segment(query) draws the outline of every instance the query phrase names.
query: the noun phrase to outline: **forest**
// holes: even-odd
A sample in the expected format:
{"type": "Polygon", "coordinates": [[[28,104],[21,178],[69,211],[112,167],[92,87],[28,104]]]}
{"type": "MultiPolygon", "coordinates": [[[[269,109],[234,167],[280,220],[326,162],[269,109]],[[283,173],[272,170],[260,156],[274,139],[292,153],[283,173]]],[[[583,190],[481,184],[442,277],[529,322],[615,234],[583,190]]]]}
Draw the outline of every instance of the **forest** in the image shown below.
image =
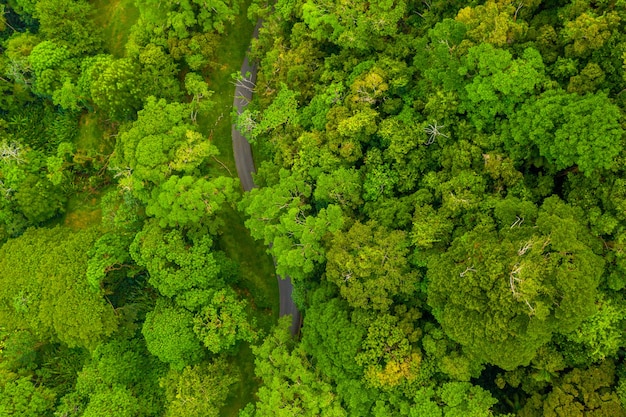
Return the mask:
{"type": "Polygon", "coordinates": [[[626,0],[1,0],[0,9],[0,417],[626,417],[626,0]],[[241,131],[253,147],[256,188],[245,192],[237,175],[231,129],[241,131]],[[294,335],[291,316],[280,316],[278,277],[293,281],[293,299],[303,318],[294,335]],[[237,87],[253,93],[242,112],[233,107],[237,87]],[[255,77],[240,72],[245,56],[255,64],[255,77]]]}

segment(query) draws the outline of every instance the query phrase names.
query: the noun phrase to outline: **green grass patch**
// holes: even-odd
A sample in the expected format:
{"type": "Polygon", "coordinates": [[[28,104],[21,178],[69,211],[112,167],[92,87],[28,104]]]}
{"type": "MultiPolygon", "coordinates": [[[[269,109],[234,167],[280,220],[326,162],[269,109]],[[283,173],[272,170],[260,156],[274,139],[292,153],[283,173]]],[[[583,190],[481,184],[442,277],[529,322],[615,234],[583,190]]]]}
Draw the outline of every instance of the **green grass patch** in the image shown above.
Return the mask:
{"type": "Polygon", "coordinates": [[[113,150],[116,141],[112,137],[113,130],[112,127],[106,127],[104,123],[100,120],[98,116],[93,113],[84,113],[81,117],[79,123],[79,130],[75,142],[77,152],[87,155],[109,155],[113,150]]]}
{"type": "Polygon", "coordinates": [[[69,199],[66,208],[66,213],[63,221],[63,225],[76,230],[81,229],[85,229],[100,224],[101,218],[100,199],[101,193],[96,194],[87,192],[73,194],[69,199]]]}
{"type": "Polygon", "coordinates": [[[240,287],[246,297],[259,314],[257,320],[260,327],[267,331],[276,321],[278,317],[279,298],[277,281],[271,256],[267,253],[263,242],[254,240],[245,227],[243,215],[239,212],[229,208],[220,216],[226,223],[225,232],[219,236],[218,243],[219,247],[227,253],[229,257],[237,262],[240,268],[240,287]]]}
{"type": "Polygon", "coordinates": [[[240,411],[247,404],[255,401],[255,394],[261,382],[254,376],[254,356],[248,344],[243,344],[239,350],[237,356],[231,358],[231,366],[239,371],[241,377],[239,383],[231,388],[225,404],[220,411],[221,416],[236,417],[240,411]]]}
{"type": "Polygon", "coordinates": [[[139,11],[136,7],[133,0],[93,0],[92,4],[95,10],[94,21],[102,30],[104,41],[105,49],[114,56],[118,58],[125,56],[125,47],[131,28],[137,20],[139,16],[139,11]]]}

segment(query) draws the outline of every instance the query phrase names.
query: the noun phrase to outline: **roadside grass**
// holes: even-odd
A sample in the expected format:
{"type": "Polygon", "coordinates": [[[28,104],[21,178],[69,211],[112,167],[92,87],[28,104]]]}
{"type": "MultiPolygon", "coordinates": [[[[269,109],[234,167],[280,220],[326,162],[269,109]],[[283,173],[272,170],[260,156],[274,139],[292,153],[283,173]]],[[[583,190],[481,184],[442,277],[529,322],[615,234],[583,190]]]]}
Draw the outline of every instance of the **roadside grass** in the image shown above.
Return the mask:
{"type": "Polygon", "coordinates": [[[230,170],[236,176],[236,169],[233,152],[231,130],[231,114],[233,107],[233,103],[235,86],[230,74],[240,72],[241,67],[245,54],[250,42],[254,26],[246,17],[246,11],[249,1],[248,0],[234,23],[226,25],[226,34],[222,37],[216,54],[217,58],[216,68],[206,75],[205,80],[214,93],[210,99],[216,104],[208,115],[199,115],[198,123],[202,132],[210,136],[220,152],[219,158],[230,170]]]}
{"type": "Polygon", "coordinates": [[[249,403],[255,400],[254,395],[258,389],[260,382],[254,375],[254,356],[250,347],[248,344],[242,344],[237,355],[230,358],[230,362],[231,366],[238,369],[240,377],[240,382],[231,387],[225,404],[220,411],[220,415],[226,417],[234,417],[238,416],[240,410],[244,408],[249,403]]]}
{"type": "Polygon", "coordinates": [[[94,22],[101,27],[104,41],[105,49],[117,58],[125,56],[125,47],[131,27],[137,20],[139,16],[139,11],[136,7],[133,0],[92,0],[92,4],[96,12],[94,16],[94,22]]]}
{"type": "MultiPolygon", "coordinates": [[[[231,131],[233,102],[235,86],[231,74],[239,72],[254,29],[254,24],[247,19],[245,11],[249,2],[247,2],[242,11],[233,24],[226,25],[226,34],[221,40],[216,56],[218,63],[217,68],[205,75],[205,79],[214,93],[211,99],[215,104],[209,114],[198,116],[198,124],[201,132],[212,140],[220,152],[218,159],[227,169],[218,163],[212,164],[211,175],[237,175],[233,152],[231,131]]],[[[267,253],[263,242],[254,240],[244,225],[244,214],[228,207],[221,216],[225,223],[224,230],[216,244],[240,265],[239,291],[250,302],[249,315],[255,318],[262,337],[269,332],[272,326],[277,322],[279,311],[279,299],[278,286],[272,259],[267,253]]],[[[246,404],[253,401],[260,383],[254,376],[254,356],[248,344],[242,344],[236,356],[231,357],[231,365],[239,370],[241,377],[240,382],[231,389],[225,405],[220,411],[220,415],[226,417],[235,417],[246,404]]]]}

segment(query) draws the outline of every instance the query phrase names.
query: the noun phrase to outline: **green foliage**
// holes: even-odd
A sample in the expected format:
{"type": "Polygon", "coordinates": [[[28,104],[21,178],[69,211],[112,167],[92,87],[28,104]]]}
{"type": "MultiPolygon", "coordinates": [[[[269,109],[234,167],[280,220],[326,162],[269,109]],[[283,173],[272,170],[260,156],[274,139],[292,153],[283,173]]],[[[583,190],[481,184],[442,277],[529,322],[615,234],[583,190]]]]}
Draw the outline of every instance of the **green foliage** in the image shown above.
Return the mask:
{"type": "Polygon", "coordinates": [[[232,290],[228,289],[222,289],[214,293],[211,299],[208,303],[194,318],[194,332],[209,351],[215,354],[222,352],[232,351],[239,341],[243,341],[252,342],[256,337],[254,322],[249,320],[246,312],[247,302],[238,298],[236,293],[232,290]]]}
{"type": "Polygon", "coordinates": [[[0,387],[0,415],[119,416],[229,416],[257,396],[239,415],[404,417],[511,416],[622,416],[624,397],[623,365],[613,365],[623,351],[626,254],[623,128],[625,73],[624,1],[404,1],[255,0],[247,12],[263,22],[248,56],[260,72],[229,77],[240,65],[253,26],[241,16],[248,5],[236,0],[131,0],[7,0],[0,7],[0,242],[0,387]],[[258,166],[257,186],[240,204],[248,228],[275,259],[277,273],[293,277],[293,294],[305,316],[300,341],[289,336],[287,318],[267,336],[278,306],[266,293],[275,285],[271,257],[258,258],[233,207],[240,197],[236,179],[214,174],[234,171],[229,131],[233,83],[254,93],[249,107],[233,122],[252,139],[258,166]],[[86,226],[75,205],[78,200],[95,208],[89,216],[102,228],[77,231],[51,225],[86,226]],[[257,341],[255,379],[248,343],[257,341]]]}
{"type": "Polygon", "coordinates": [[[334,379],[339,382],[346,379],[358,377],[362,374],[362,368],[355,362],[355,357],[360,348],[361,342],[364,336],[364,329],[351,323],[349,312],[346,303],[338,298],[325,300],[323,289],[317,289],[313,295],[315,301],[307,311],[304,321],[304,325],[302,343],[305,348],[315,359],[317,368],[325,375],[334,379]]]}
{"type": "Polygon", "coordinates": [[[121,386],[113,386],[112,388],[95,393],[91,398],[82,415],[84,417],[133,417],[138,415],[140,411],[140,407],[136,398],[125,388],[121,386]]]}
{"type": "Polygon", "coordinates": [[[21,377],[16,374],[4,371],[0,371],[0,414],[9,417],[38,417],[44,415],[49,415],[54,406],[55,400],[55,395],[49,388],[42,386],[38,386],[28,377],[21,377]]]}
{"type": "MultiPolygon", "coordinates": [[[[568,335],[566,344],[570,346],[571,341],[581,346],[584,353],[583,364],[587,361],[597,362],[616,355],[621,345],[621,341],[624,336],[623,323],[624,311],[625,307],[622,300],[613,301],[602,297],[597,302],[597,312],[582,322],[578,328],[568,335]]],[[[564,346],[564,351],[568,352],[568,347],[564,346]]]]}
{"type": "Polygon", "coordinates": [[[199,238],[191,239],[176,229],[172,230],[162,229],[154,220],[146,223],[142,231],[136,235],[135,239],[130,248],[131,255],[138,265],[145,266],[149,274],[149,282],[165,296],[172,297],[194,289],[218,288],[224,285],[224,281],[221,275],[221,268],[217,258],[212,252],[213,241],[209,235],[204,235],[199,238]]]}
{"type": "Polygon", "coordinates": [[[494,48],[488,43],[484,43],[469,49],[465,61],[465,65],[459,71],[473,76],[471,82],[465,85],[466,98],[464,102],[464,106],[475,126],[480,129],[486,124],[493,122],[496,116],[508,116],[513,114],[516,105],[523,102],[534,94],[543,80],[544,67],[540,53],[532,48],[526,49],[520,59],[513,60],[509,51],[494,48]]]}
{"type": "Polygon", "coordinates": [[[55,185],[46,178],[43,178],[30,174],[20,183],[18,191],[15,194],[15,201],[20,211],[31,224],[39,224],[53,217],[64,209],[65,197],[55,185]]]}
{"type": "Polygon", "coordinates": [[[326,234],[339,230],[343,222],[341,209],[335,205],[330,205],[320,210],[317,215],[308,215],[310,208],[307,201],[311,194],[311,187],[301,179],[285,170],[280,170],[281,182],[275,187],[266,187],[262,189],[255,189],[242,200],[241,206],[250,217],[246,222],[246,226],[250,229],[252,236],[258,239],[264,239],[266,244],[272,244],[270,251],[276,258],[277,274],[282,275],[288,275],[297,279],[302,278],[312,273],[316,264],[324,260],[324,248],[322,244],[322,240],[326,234]]]}
{"type": "Polygon", "coordinates": [[[161,297],[157,301],[153,310],[147,314],[142,330],[148,350],[162,361],[169,364],[173,369],[181,371],[185,366],[198,363],[204,357],[204,352],[193,331],[193,314],[187,310],[177,306],[167,299],[161,297]]]}
{"type": "Polygon", "coordinates": [[[473,386],[467,382],[454,382],[444,384],[438,391],[439,396],[444,403],[443,412],[443,417],[459,417],[463,416],[482,417],[488,417],[493,415],[491,407],[498,402],[491,396],[489,392],[478,386],[473,386]]]}
{"type": "Polygon", "coordinates": [[[219,417],[221,409],[232,385],[237,383],[241,377],[222,359],[217,359],[211,362],[204,362],[198,365],[185,367],[182,371],[171,370],[166,377],[160,381],[165,390],[168,403],[164,416],[169,417],[219,417]]]}
{"type": "Polygon", "coordinates": [[[84,72],[89,75],[85,84],[89,89],[87,90],[95,105],[100,108],[115,120],[129,120],[141,106],[141,97],[143,97],[143,86],[140,80],[140,67],[133,61],[126,58],[115,59],[110,56],[99,56],[90,61],[90,67],[85,67],[84,72]]]}
{"type": "Polygon", "coordinates": [[[91,5],[87,1],[81,0],[38,0],[32,15],[39,20],[39,30],[42,35],[48,39],[57,41],[68,47],[73,56],[77,56],[90,54],[96,52],[100,49],[101,39],[91,19],[92,9],[91,5]]]}
{"type": "Polygon", "coordinates": [[[28,329],[42,341],[59,341],[71,347],[76,346],[92,347],[115,330],[117,320],[113,308],[103,299],[102,295],[93,291],[85,278],[89,251],[98,235],[97,230],[74,231],[61,227],[50,229],[29,229],[20,237],[9,241],[0,248],[1,257],[0,266],[0,313],[2,323],[10,330],[28,329]]]}
{"type": "Polygon", "coordinates": [[[164,26],[173,33],[169,36],[180,38],[188,38],[191,31],[204,32],[216,31],[222,33],[225,29],[225,23],[233,21],[235,16],[239,13],[240,1],[236,0],[218,0],[208,3],[198,0],[193,0],[156,2],[155,0],[142,0],[137,3],[143,17],[150,23],[156,26],[164,26]]]}
{"type": "Polygon", "coordinates": [[[625,411],[616,392],[610,389],[615,377],[615,368],[613,362],[609,360],[597,366],[593,366],[586,369],[575,368],[555,381],[553,390],[544,397],[539,394],[534,394],[520,411],[520,416],[530,416],[539,415],[552,417],[569,416],[577,417],[590,415],[599,416],[614,416],[618,417],[626,415],[625,411]]]}
{"type": "Polygon", "coordinates": [[[43,41],[33,48],[29,56],[29,63],[34,75],[34,84],[32,88],[35,93],[46,96],[52,96],[53,92],[59,88],[64,79],[71,76],[70,70],[72,69],[68,62],[70,57],[70,53],[67,47],[58,45],[51,41],[43,41]]]}
{"type": "Polygon", "coordinates": [[[556,198],[550,198],[544,203],[534,226],[516,225],[512,228],[507,226],[497,231],[488,226],[480,226],[456,239],[444,255],[432,259],[428,273],[428,301],[435,315],[448,335],[483,360],[509,370],[521,365],[528,364],[539,347],[549,341],[553,332],[566,333],[574,329],[595,311],[594,301],[604,262],[592,251],[596,244],[580,222],[580,214],[556,198]]]}
{"type": "Polygon", "coordinates": [[[153,190],[152,197],[149,201],[146,210],[147,214],[156,218],[162,227],[182,227],[211,222],[211,229],[215,230],[218,223],[215,219],[217,213],[222,209],[224,204],[234,202],[237,196],[235,187],[237,183],[232,177],[219,177],[215,179],[209,180],[192,176],[182,176],[172,175],[161,185],[153,190]]]}
{"type": "Polygon", "coordinates": [[[345,234],[340,232],[336,233],[327,254],[326,279],[338,286],[341,294],[348,302],[351,307],[374,309],[380,311],[387,311],[393,302],[393,296],[402,297],[413,295],[418,284],[418,275],[415,271],[411,271],[407,258],[409,247],[405,232],[399,231],[390,231],[373,223],[363,224],[356,222],[345,234]]]}
{"type": "Polygon", "coordinates": [[[101,289],[104,284],[106,279],[113,275],[115,271],[130,267],[129,262],[131,260],[128,250],[130,243],[131,235],[127,234],[110,232],[100,237],[95,243],[89,253],[90,259],[89,258],[86,274],[87,280],[92,287],[97,290],[101,289]]]}
{"type": "Polygon", "coordinates": [[[166,371],[165,367],[154,357],[149,355],[142,340],[138,338],[131,338],[118,337],[100,345],[92,351],[90,359],[78,374],[74,391],[62,398],[58,412],[64,412],[73,415],[78,412],[82,412],[86,415],[106,415],[153,416],[162,414],[163,402],[164,398],[159,387],[158,380],[166,371]]]}
{"type": "Polygon", "coordinates": [[[301,348],[291,349],[290,344],[291,337],[289,332],[290,318],[285,316],[279,320],[278,327],[265,340],[262,345],[252,348],[255,355],[255,373],[265,384],[259,388],[257,395],[259,399],[256,405],[255,417],[273,416],[286,417],[299,414],[304,416],[337,417],[348,416],[336,397],[332,392],[332,387],[320,377],[311,369],[305,353],[301,348]]]}
{"type": "MultiPolygon", "coordinates": [[[[188,106],[180,103],[168,103],[162,99],[157,101],[154,97],[150,97],[129,130],[121,134],[117,145],[115,165],[123,175],[119,185],[124,189],[130,191],[144,202],[150,201],[150,191],[156,186],[164,184],[171,175],[182,174],[170,182],[170,187],[175,185],[185,175],[197,174],[197,169],[207,158],[218,154],[216,147],[201,136],[193,126],[186,122],[189,112],[188,106]]],[[[183,181],[195,183],[197,179],[189,177],[183,181]]],[[[199,179],[199,184],[205,185],[206,181],[199,179]]]]}
{"type": "Polygon", "coordinates": [[[557,91],[544,93],[539,98],[524,105],[512,118],[511,128],[513,143],[509,143],[508,147],[514,155],[524,156],[530,146],[535,146],[539,154],[544,157],[558,170],[576,166],[586,175],[591,175],[595,172],[615,167],[615,159],[622,151],[622,137],[624,133],[620,124],[621,112],[604,93],[590,94],[583,96],[557,91]]]}

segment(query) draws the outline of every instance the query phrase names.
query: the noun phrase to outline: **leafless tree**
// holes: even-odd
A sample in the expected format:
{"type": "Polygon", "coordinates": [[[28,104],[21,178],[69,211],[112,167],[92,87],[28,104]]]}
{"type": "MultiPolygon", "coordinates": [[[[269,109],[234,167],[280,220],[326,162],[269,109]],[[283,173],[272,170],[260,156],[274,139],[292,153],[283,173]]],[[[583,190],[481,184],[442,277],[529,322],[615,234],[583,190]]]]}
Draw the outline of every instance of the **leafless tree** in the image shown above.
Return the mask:
{"type": "Polygon", "coordinates": [[[427,142],[425,142],[425,145],[430,145],[435,142],[435,141],[438,136],[442,136],[446,138],[450,137],[442,133],[439,129],[443,128],[446,126],[444,125],[438,125],[436,121],[434,124],[429,124],[424,130],[429,136],[429,138],[427,142]]]}

